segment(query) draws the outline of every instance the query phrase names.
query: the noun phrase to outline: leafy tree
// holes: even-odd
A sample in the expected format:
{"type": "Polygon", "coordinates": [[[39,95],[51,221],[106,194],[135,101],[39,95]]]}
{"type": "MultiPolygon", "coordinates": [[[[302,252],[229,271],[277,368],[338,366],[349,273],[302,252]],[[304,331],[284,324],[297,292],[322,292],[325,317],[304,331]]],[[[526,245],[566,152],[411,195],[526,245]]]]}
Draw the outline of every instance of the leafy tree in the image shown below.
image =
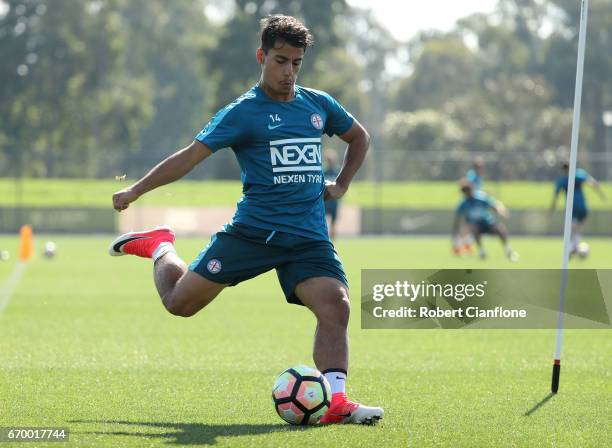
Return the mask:
{"type": "MultiPolygon", "coordinates": [[[[593,151],[603,151],[605,147],[605,128],[602,121],[602,112],[612,109],[612,56],[612,32],[612,0],[592,0],[590,4],[587,35],[583,95],[583,119],[588,127],[592,129],[593,139],[589,146],[593,151]]],[[[578,36],[580,17],[580,2],[565,0],[551,0],[551,4],[556,6],[555,14],[554,31],[547,40],[545,60],[542,70],[545,76],[550,79],[556,90],[555,103],[571,108],[573,104],[578,36]]]]}
{"type": "Polygon", "coordinates": [[[478,86],[481,63],[479,56],[469,49],[460,37],[452,35],[420,35],[411,46],[411,56],[413,71],[410,75],[398,81],[395,87],[391,89],[392,104],[396,110],[410,111],[425,108],[439,107],[452,98],[478,86]]]}
{"type": "MultiPolygon", "coordinates": [[[[353,109],[350,102],[346,104],[351,106],[351,110],[367,128],[372,138],[373,150],[377,150],[385,142],[381,130],[382,119],[389,107],[389,98],[388,91],[392,81],[387,69],[389,59],[397,56],[398,43],[384,26],[377,20],[372,11],[366,9],[352,8],[344,14],[338,16],[337,26],[339,35],[346,36],[346,48],[354,61],[351,65],[347,60],[347,66],[356,65],[359,69],[348,68],[353,74],[350,81],[344,83],[344,93],[337,92],[338,97],[346,101],[347,96],[356,95],[362,98],[361,103],[365,105],[361,110],[353,109]],[[354,79],[357,74],[360,79],[354,79]]],[[[328,70],[329,76],[333,75],[333,70],[328,70]]]]}
{"type": "Polygon", "coordinates": [[[495,80],[487,80],[483,89],[449,101],[445,106],[445,111],[467,130],[466,144],[471,150],[482,152],[497,151],[495,152],[558,150],[563,149],[569,140],[569,131],[571,127],[571,111],[550,106],[551,88],[543,78],[533,78],[525,75],[509,76],[501,73],[495,80]],[[566,136],[568,140],[563,141],[566,136]]]}
{"type": "MultiPolygon", "coordinates": [[[[301,74],[301,78],[306,78],[315,71],[314,66],[319,56],[334,47],[341,47],[342,39],[335,33],[333,23],[336,16],[346,10],[347,6],[344,0],[327,1],[323,0],[314,0],[307,2],[286,2],[271,0],[234,0],[234,15],[218,31],[219,35],[218,44],[205,52],[205,58],[209,61],[209,71],[217,87],[217,96],[213,109],[216,110],[231,101],[253,85],[259,78],[259,71],[255,57],[255,51],[259,46],[259,21],[270,14],[287,14],[301,18],[313,33],[316,44],[308,50],[301,74]]],[[[326,89],[317,83],[316,88],[326,89]]],[[[227,8],[227,1],[223,4],[227,8]]]]}
{"type": "Polygon", "coordinates": [[[123,25],[129,32],[125,35],[124,70],[132,78],[146,78],[153,87],[150,100],[154,111],[150,123],[140,129],[138,146],[132,149],[150,158],[160,157],[192,139],[196,131],[207,119],[207,111],[213,96],[206,76],[207,62],[201,55],[202,50],[212,45],[211,28],[204,13],[204,2],[200,0],[185,2],[170,2],[163,0],[123,0],[119,9],[123,25]]]}
{"type": "Polygon", "coordinates": [[[0,92],[0,132],[4,146],[2,150],[15,167],[22,161],[27,174],[55,176],[66,175],[86,177],[96,170],[95,154],[101,152],[138,144],[139,128],[151,117],[150,84],[146,81],[121,75],[122,52],[124,45],[120,18],[116,11],[117,1],[77,2],[66,0],[45,1],[41,0],[9,0],[7,13],[0,19],[0,84],[3,88],[0,92]]]}
{"type": "Polygon", "coordinates": [[[392,177],[429,178],[455,176],[455,172],[448,172],[454,168],[445,163],[446,155],[437,163],[429,162],[424,165],[415,163],[415,157],[420,153],[429,153],[431,159],[436,153],[459,152],[464,152],[463,144],[465,133],[460,124],[441,111],[430,109],[423,109],[413,112],[393,112],[387,115],[382,127],[391,149],[386,157],[393,159],[393,165],[385,167],[385,175],[392,177]]]}
{"type": "Polygon", "coordinates": [[[368,107],[367,100],[359,88],[359,84],[363,81],[363,69],[346,50],[339,48],[330,48],[326,52],[320,53],[317,59],[311,62],[313,66],[309,73],[304,77],[304,84],[320,90],[323,90],[341,101],[345,108],[358,117],[362,115],[368,107]]]}

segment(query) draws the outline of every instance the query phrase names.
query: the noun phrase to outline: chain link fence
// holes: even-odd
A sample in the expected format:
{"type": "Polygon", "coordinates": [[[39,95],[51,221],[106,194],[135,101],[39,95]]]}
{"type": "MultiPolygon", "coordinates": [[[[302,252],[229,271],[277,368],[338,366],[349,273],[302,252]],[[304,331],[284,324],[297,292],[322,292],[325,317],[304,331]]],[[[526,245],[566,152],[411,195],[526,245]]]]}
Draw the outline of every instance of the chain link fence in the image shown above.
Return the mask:
{"type": "MultiPolygon", "coordinates": [[[[440,234],[448,232],[454,208],[451,204],[460,200],[459,190],[447,188],[442,182],[454,182],[465,175],[477,156],[484,162],[485,190],[503,201],[518,194],[525,207],[513,207],[512,217],[507,223],[513,233],[527,235],[550,235],[559,233],[559,226],[544,224],[548,222],[562,223],[561,214],[551,222],[546,211],[552,194],[553,180],[562,173],[558,164],[563,159],[563,155],[546,152],[468,153],[383,150],[372,148],[354,181],[361,183],[359,207],[352,206],[358,224],[350,223],[356,234],[440,234]],[[517,182],[541,182],[540,197],[522,197],[517,182]]],[[[31,177],[42,177],[50,171],[63,174],[62,178],[101,179],[114,180],[116,176],[126,175],[128,179],[138,179],[168,154],[158,153],[114,153],[102,151],[75,159],[68,154],[56,151],[51,159],[33,160],[22,157],[17,165],[9,163],[7,159],[0,159],[0,176],[14,184],[14,188],[7,188],[3,199],[4,207],[0,207],[0,232],[14,232],[22,222],[36,223],[37,227],[55,232],[113,232],[117,225],[115,213],[109,207],[101,211],[95,205],[86,209],[56,209],[32,206],[23,202],[23,188],[31,177]],[[36,173],[36,166],[44,166],[46,171],[36,173]]],[[[224,150],[216,153],[191,172],[186,178],[193,180],[240,180],[240,169],[231,150],[224,150]]],[[[612,152],[584,152],[579,153],[579,165],[600,181],[612,182],[612,152]]],[[[589,221],[589,232],[598,235],[612,235],[612,211],[608,205],[594,210],[589,221]]]]}
{"type": "MultiPolygon", "coordinates": [[[[549,181],[559,175],[558,163],[567,155],[550,151],[535,152],[531,151],[518,151],[479,153],[458,152],[452,151],[437,152],[395,149],[382,149],[374,147],[370,151],[356,179],[378,182],[425,181],[454,181],[464,175],[471,166],[475,157],[480,157],[484,162],[487,181],[493,182],[512,181],[549,181]]],[[[0,177],[36,177],[108,179],[124,175],[131,179],[137,179],[170,154],[158,151],[145,152],[115,151],[100,149],[100,151],[76,153],[58,150],[50,152],[43,157],[27,151],[12,151],[12,157],[0,154],[0,177]]],[[[188,174],[188,178],[198,180],[240,180],[240,169],[231,150],[220,150],[188,174]]],[[[596,178],[603,181],[612,181],[612,148],[607,152],[580,151],[578,165],[596,178]]],[[[343,151],[335,150],[341,158],[343,151]]]]}

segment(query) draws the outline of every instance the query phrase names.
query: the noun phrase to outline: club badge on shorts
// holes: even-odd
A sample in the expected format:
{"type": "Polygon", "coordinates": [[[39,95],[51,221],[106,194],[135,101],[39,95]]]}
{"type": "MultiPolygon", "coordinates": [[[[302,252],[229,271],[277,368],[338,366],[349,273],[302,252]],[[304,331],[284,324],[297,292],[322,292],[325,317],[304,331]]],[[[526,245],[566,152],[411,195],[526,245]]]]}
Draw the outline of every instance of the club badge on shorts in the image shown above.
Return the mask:
{"type": "Polygon", "coordinates": [[[217,259],[211,259],[207,264],[207,269],[210,273],[215,274],[220,272],[222,268],[222,266],[221,262],[217,259]]]}
{"type": "Polygon", "coordinates": [[[320,130],[323,128],[323,121],[320,115],[316,113],[315,113],[311,115],[310,120],[310,121],[312,125],[315,129],[320,130]]]}

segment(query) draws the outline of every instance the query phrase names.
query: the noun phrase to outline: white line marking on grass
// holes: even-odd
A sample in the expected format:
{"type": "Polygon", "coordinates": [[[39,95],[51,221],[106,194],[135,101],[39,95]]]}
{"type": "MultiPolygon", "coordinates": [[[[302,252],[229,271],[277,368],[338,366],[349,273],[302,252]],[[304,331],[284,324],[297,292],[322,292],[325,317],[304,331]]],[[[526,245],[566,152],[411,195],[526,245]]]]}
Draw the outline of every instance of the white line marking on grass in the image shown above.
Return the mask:
{"type": "Polygon", "coordinates": [[[27,267],[27,263],[21,262],[17,262],[17,263],[10,276],[3,286],[0,292],[0,314],[7,307],[12,297],[13,293],[25,271],[27,267]]]}

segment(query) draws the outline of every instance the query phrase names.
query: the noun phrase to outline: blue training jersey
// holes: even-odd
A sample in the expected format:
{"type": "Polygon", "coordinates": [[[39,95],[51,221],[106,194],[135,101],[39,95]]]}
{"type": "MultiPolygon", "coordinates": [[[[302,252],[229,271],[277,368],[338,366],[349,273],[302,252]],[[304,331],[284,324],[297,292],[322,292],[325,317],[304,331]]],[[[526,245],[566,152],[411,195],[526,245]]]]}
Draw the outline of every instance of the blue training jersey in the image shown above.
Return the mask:
{"type": "MultiPolygon", "coordinates": [[[[574,194],[573,209],[578,210],[586,210],[587,208],[586,200],[583,191],[582,186],[589,179],[589,174],[583,169],[577,169],[576,172],[574,194]]],[[[568,174],[557,178],[555,185],[555,194],[558,194],[562,190],[567,192],[569,178],[568,174]]]]}
{"type": "Polygon", "coordinates": [[[475,191],[472,197],[466,198],[461,202],[457,208],[456,213],[464,218],[469,224],[491,224],[495,223],[495,216],[493,212],[496,203],[495,199],[491,197],[482,191],[475,191]]]}
{"type": "Polygon", "coordinates": [[[227,146],[234,151],[241,169],[241,178],[243,185],[243,194],[232,221],[272,231],[280,231],[320,240],[328,240],[328,235],[323,198],[324,188],[321,154],[321,140],[324,133],[330,136],[344,134],[352,126],[354,119],[338,102],[327,93],[295,85],[295,98],[287,102],[276,101],[267,96],[257,85],[217,113],[196,138],[214,152],[227,146]]]}

